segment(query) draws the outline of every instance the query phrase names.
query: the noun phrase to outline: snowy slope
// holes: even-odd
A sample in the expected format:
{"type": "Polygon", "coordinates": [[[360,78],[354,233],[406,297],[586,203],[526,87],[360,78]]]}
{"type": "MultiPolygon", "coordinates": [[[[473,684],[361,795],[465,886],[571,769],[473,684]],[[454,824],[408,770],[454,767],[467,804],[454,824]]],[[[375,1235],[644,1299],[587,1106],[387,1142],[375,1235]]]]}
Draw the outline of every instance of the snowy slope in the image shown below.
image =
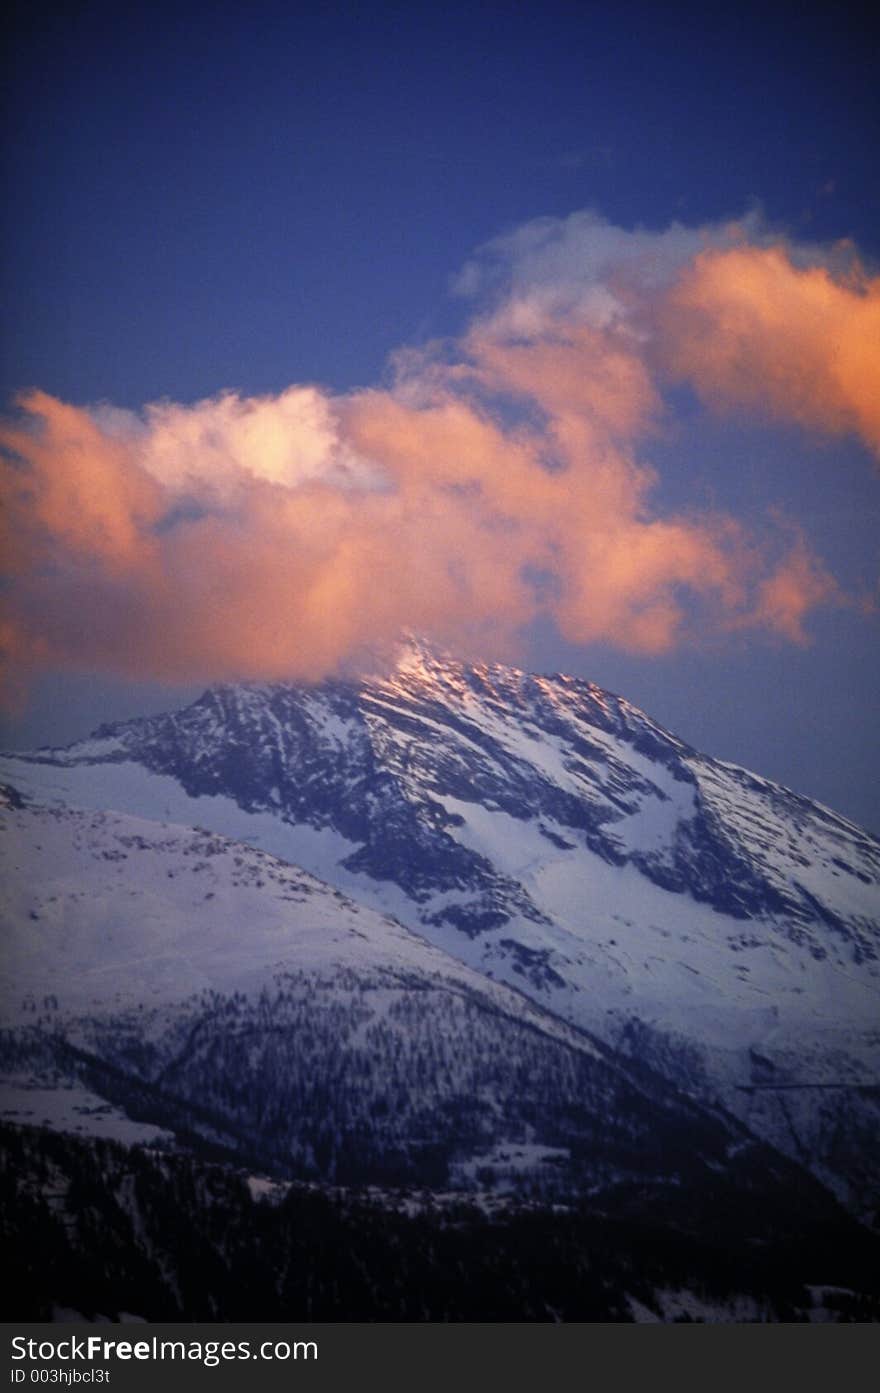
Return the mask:
{"type": "Polygon", "coordinates": [[[4,760],[0,776],[37,797],[197,824],[250,842],[312,871],[364,905],[393,915],[481,974],[517,986],[551,1011],[662,1069],[671,1081],[722,1102],[860,1204],[872,1189],[858,1136],[877,1138],[877,1108],[871,1088],[880,1081],[880,844],[845,819],[749,772],[696,753],[623,700],[570,677],[536,677],[508,668],[467,667],[410,642],[391,677],[311,688],[253,685],[216,687],[182,712],[106,728],[86,743],[4,760]]]}
{"type": "MultiPolygon", "coordinates": [[[[6,1025],[20,1019],[37,997],[54,996],[64,1017],[156,1000],[164,1005],[202,991],[228,992],[262,986],[275,969],[420,972],[491,994],[496,1001],[511,997],[393,921],[361,907],[308,874],[259,850],[206,831],[116,814],[27,805],[0,813],[0,907],[4,928],[2,1011],[6,1025]]],[[[517,1012],[539,1017],[527,1001],[516,999],[517,1012]]],[[[561,1033],[565,1028],[550,1019],[547,1027],[561,1033]]]]}
{"type": "Polygon", "coordinates": [[[283,1173],[323,1179],[480,1187],[488,1182],[550,1195],[636,1184],[787,1185],[786,1167],[731,1119],[704,1109],[506,986],[491,982],[406,930],[269,854],[208,832],[116,814],[26,804],[13,793],[0,811],[2,984],[0,1117],[132,1142],[194,1136],[226,1153],[283,1173]]]}

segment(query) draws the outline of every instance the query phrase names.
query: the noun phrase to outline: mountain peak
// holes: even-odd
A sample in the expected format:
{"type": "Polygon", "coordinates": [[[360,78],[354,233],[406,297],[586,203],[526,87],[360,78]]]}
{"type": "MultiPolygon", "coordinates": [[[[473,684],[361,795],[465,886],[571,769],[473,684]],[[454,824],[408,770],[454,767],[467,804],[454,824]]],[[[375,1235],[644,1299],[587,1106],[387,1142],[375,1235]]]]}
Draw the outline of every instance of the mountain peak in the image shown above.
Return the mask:
{"type": "Polygon", "coordinates": [[[433,679],[439,676],[454,674],[460,675],[468,671],[487,673],[493,670],[518,676],[524,675],[519,669],[508,664],[478,661],[463,653],[458,652],[425,634],[410,630],[403,630],[393,646],[393,657],[394,671],[433,679]]]}
{"type": "MultiPolygon", "coordinates": [[[[410,633],[377,676],[312,684],[219,684],[183,710],[120,724],[72,747],[3,760],[0,778],[36,801],[58,801],[199,827],[252,843],[314,874],[367,908],[391,914],[412,931],[486,976],[517,988],[561,1018],[651,1058],[678,1084],[707,1091],[776,1141],[790,1139],[788,1092],[775,1111],[762,1091],[753,1107],[751,1051],[773,1063],[786,1088],[874,1078],[880,952],[880,842],[835,815],[746,770],[700,755],[623,700],[577,677],[532,675],[504,665],[462,662],[422,636],[410,633]]],[[[805,1126],[832,1135],[825,1091],[796,1096],[805,1126]]]]}
{"type": "Polygon", "coordinates": [[[407,630],[402,633],[394,648],[394,673],[429,678],[439,669],[460,666],[450,652],[421,634],[407,630]]]}

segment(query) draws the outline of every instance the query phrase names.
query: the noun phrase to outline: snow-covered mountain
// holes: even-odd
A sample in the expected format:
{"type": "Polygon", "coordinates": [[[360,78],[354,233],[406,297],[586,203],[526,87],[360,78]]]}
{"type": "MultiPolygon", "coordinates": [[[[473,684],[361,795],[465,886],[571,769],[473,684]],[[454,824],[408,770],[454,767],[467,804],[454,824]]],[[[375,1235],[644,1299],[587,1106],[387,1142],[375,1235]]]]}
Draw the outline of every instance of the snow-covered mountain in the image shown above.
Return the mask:
{"type": "Polygon", "coordinates": [[[31,799],[203,827],[250,844],[320,877],[362,907],[394,918],[486,980],[510,984],[550,1014],[662,1073],[673,1086],[736,1113],[749,1128],[808,1167],[859,1211],[880,1200],[875,1156],[880,1138],[880,845],[875,838],[823,807],[735,766],[698,754],[623,700],[572,678],[460,664],[412,640],[391,676],[311,687],[254,685],[216,686],[183,711],[103,728],[88,742],[3,759],[0,776],[31,799]]]}
{"type": "Polygon", "coordinates": [[[3,952],[0,1115],[11,1121],[133,1141],[192,1139],[276,1173],[337,1182],[404,1183],[471,1189],[482,1183],[551,1196],[661,1185],[791,1190],[793,1169],[728,1116],[702,1108],[647,1070],[535,1005],[527,997],[470,969],[409,931],[267,853],[199,829],[153,823],[121,814],[29,805],[7,792],[0,814],[3,952]]]}

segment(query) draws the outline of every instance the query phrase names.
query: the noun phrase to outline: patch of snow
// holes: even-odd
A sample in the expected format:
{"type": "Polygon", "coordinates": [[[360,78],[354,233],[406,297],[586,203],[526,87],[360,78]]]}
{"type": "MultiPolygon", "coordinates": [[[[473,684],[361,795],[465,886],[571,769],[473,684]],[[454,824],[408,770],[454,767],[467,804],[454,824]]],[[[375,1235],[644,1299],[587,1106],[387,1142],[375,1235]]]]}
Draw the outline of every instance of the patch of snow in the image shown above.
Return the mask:
{"type": "Polygon", "coordinates": [[[113,1140],[129,1145],[174,1145],[172,1133],[152,1124],[133,1121],[118,1109],[80,1083],[72,1081],[58,1086],[50,1086],[38,1078],[26,1075],[12,1075],[0,1078],[0,1117],[5,1121],[88,1137],[96,1137],[113,1140]]]}

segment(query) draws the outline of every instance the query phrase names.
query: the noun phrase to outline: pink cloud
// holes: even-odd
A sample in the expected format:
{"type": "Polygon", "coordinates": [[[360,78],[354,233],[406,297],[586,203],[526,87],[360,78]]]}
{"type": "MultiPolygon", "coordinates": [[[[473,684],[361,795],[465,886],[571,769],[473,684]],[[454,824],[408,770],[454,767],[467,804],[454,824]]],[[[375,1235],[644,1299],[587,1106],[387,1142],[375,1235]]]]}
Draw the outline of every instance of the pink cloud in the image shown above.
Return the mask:
{"type": "Polygon", "coordinates": [[[310,386],[252,399],[229,393],[190,405],[155,403],[139,414],[80,408],[31,392],[0,431],[7,512],[5,613],[0,634],[9,681],[42,666],[179,680],[248,677],[315,679],[338,668],[364,647],[390,643],[403,627],[507,657],[524,627],[543,614],[573,642],[607,641],[637,652],[659,653],[704,632],[759,628],[802,642],[809,613],[836,598],[834,582],[800,536],[761,544],[732,519],[709,513],[663,514],[654,503],[655,474],[640,455],[663,416],[662,383],[684,377],[714,407],[763,411],[814,428],[858,431],[875,447],[880,441],[876,371],[877,285],[862,278],[844,284],[823,266],[795,264],[785,247],[745,244],[749,228],[639,235],[615,258],[615,229],[601,228],[601,255],[577,257],[577,239],[596,234],[596,221],[565,228],[564,247],[554,247],[550,223],[523,239],[523,258],[456,346],[401,353],[393,387],[334,396],[310,386]],[[540,261],[550,244],[554,273],[540,261]]]}
{"type": "Polygon", "coordinates": [[[797,266],[783,245],[704,252],[688,265],[659,307],[657,356],[671,376],[690,381],[707,402],[720,409],[746,409],[830,433],[856,433],[880,456],[880,277],[871,278],[855,264],[842,281],[825,266],[797,266]]]}

